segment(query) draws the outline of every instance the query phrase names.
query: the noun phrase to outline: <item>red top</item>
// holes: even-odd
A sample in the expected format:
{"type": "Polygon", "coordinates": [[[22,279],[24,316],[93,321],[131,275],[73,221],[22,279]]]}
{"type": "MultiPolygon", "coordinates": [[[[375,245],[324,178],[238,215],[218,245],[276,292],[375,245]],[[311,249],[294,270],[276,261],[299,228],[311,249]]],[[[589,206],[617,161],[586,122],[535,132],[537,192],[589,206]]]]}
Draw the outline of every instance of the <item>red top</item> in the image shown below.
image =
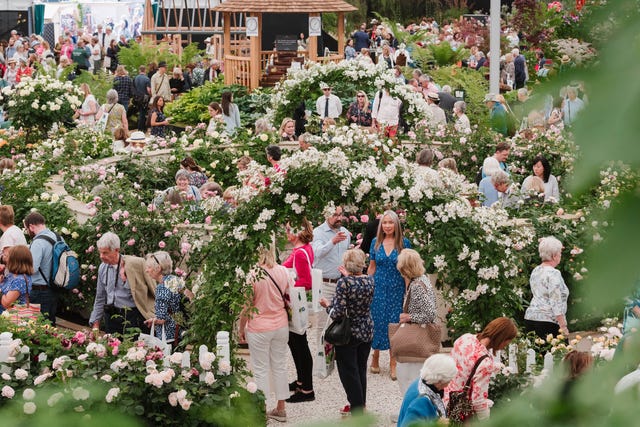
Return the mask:
{"type": "Polygon", "coordinates": [[[304,245],[293,249],[292,253],[289,256],[282,264],[285,267],[294,269],[297,278],[294,286],[299,287],[303,287],[307,290],[311,290],[312,284],[311,270],[314,259],[313,249],[310,243],[304,245]]]}

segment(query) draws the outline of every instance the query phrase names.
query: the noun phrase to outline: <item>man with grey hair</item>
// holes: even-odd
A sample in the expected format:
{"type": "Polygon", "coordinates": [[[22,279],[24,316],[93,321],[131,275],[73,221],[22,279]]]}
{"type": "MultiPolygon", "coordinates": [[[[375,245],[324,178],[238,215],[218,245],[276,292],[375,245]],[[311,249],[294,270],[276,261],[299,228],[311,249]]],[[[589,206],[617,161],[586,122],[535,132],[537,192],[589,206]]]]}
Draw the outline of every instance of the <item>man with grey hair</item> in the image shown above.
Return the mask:
{"type": "MultiPolygon", "coordinates": [[[[132,285],[125,274],[125,260],[120,251],[120,238],[114,233],[108,232],[101,236],[96,245],[102,262],[98,269],[98,273],[96,293],[93,309],[88,323],[95,329],[99,329],[101,318],[105,321],[105,332],[112,334],[124,334],[128,328],[136,328],[143,329],[145,318],[139,309],[134,298],[132,285]]],[[[145,304],[148,308],[148,298],[145,304]]]]}
{"type": "Polygon", "coordinates": [[[498,203],[504,208],[515,208],[519,199],[512,191],[511,184],[511,179],[509,175],[502,170],[497,170],[491,177],[491,182],[496,190],[498,191],[498,203]]]}
{"type": "Polygon", "coordinates": [[[346,228],[342,227],[343,213],[342,206],[338,206],[333,209],[328,209],[325,213],[326,221],[322,224],[314,229],[312,245],[314,253],[314,267],[323,270],[323,284],[322,295],[330,301],[335,293],[336,284],[341,275],[339,268],[342,264],[342,258],[350,245],[351,234],[346,228]]]}

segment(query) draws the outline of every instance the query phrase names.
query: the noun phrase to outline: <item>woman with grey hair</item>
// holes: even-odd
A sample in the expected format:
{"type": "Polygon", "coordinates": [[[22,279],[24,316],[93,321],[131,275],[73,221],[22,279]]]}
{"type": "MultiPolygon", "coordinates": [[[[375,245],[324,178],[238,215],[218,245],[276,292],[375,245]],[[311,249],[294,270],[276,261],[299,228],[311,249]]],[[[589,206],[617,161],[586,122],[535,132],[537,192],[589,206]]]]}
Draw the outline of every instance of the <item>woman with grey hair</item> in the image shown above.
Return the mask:
{"type": "Polygon", "coordinates": [[[463,101],[458,101],[454,103],[453,110],[456,120],[454,124],[454,127],[457,132],[467,134],[471,133],[471,127],[469,119],[466,113],[466,103],[463,101]]]}
{"type": "Polygon", "coordinates": [[[351,338],[348,344],[340,346],[335,345],[335,355],[340,379],[347,396],[349,404],[339,412],[346,416],[352,412],[361,413],[366,405],[367,375],[367,363],[373,337],[373,319],[371,315],[371,304],[374,293],[374,284],[372,276],[363,274],[366,258],[364,252],[359,249],[350,249],[345,252],[342,261],[343,265],[339,269],[343,276],[337,281],[335,294],[331,303],[325,298],[320,298],[320,303],[327,311],[333,320],[339,319],[346,316],[351,320],[351,338]]]}
{"type": "Polygon", "coordinates": [[[457,374],[456,362],[451,356],[438,353],[433,355],[426,359],[420,372],[420,377],[411,384],[404,397],[398,418],[398,427],[403,427],[440,418],[446,418],[446,410],[442,398],[444,389],[457,374]]]}
{"type": "Polygon", "coordinates": [[[562,243],[556,238],[551,236],[541,238],[539,245],[539,253],[542,263],[533,270],[530,277],[530,285],[533,296],[530,304],[525,313],[525,326],[528,331],[533,331],[541,338],[546,339],[548,334],[557,335],[559,331],[565,335],[569,333],[566,320],[567,302],[569,291],[562,277],[561,273],[556,267],[561,262],[562,243]]]}
{"type": "Polygon", "coordinates": [[[144,263],[145,272],[157,283],[155,301],[155,317],[146,320],[145,324],[149,327],[156,324],[155,331],[156,338],[163,338],[163,333],[167,341],[176,344],[179,337],[179,333],[180,325],[176,323],[172,316],[181,310],[181,292],[185,289],[179,278],[171,274],[173,270],[173,262],[169,254],[165,250],[146,255],[144,263]]]}
{"type": "Polygon", "coordinates": [[[106,103],[100,108],[95,120],[99,121],[103,114],[107,114],[108,115],[105,132],[111,134],[119,127],[125,130],[128,135],[128,122],[125,107],[118,103],[118,92],[114,89],[110,89],[106,94],[106,103]]]}
{"type": "Polygon", "coordinates": [[[179,200],[179,204],[190,203],[190,210],[197,210],[202,197],[198,187],[189,184],[189,171],[185,169],[180,169],[176,172],[175,177],[176,185],[169,188],[158,194],[154,200],[153,204],[157,207],[161,205],[166,201],[172,201],[179,200]],[[173,196],[170,199],[169,195],[173,196]]]}

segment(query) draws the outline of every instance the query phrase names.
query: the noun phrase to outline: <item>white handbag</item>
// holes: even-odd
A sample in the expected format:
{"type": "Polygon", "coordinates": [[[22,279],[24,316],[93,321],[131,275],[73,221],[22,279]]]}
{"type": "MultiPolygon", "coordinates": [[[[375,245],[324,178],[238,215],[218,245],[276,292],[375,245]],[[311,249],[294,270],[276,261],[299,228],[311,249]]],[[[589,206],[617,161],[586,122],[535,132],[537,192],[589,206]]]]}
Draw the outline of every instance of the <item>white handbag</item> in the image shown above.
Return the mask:
{"type": "Polygon", "coordinates": [[[314,312],[318,312],[323,310],[319,303],[320,299],[322,298],[322,294],[323,278],[321,269],[313,268],[311,264],[309,256],[306,250],[302,250],[307,258],[311,272],[312,282],[312,297],[311,308],[314,312]]]}
{"type": "Polygon", "coordinates": [[[301,335],[305,334],[309,324],[308,313],[308,307],[305,288],[301,287],[290,286],[289,290],[291,313],[291,319],[289,323],[289,330],[294,333],[301,335]]]}
{"type": "Polygon", "coordinates": [[[162,326],[161,338],[155,337],[155,323],[153,323],[151,327],[150,334],[146,334],[142,333],[139,336],[139,340],[143,341],[148,347],[153,348],[158,347],[166,357],[172,354],[172,348],[170,342],[167,342],[164,324],[162,326]]]}
{"type": "Polygon", "coordinates": [[[329,315],[320,339],[317,346],[317,350],[314,355],[313,366],[313,374],[319,378],[323,379],[328,377],[334,370],[336,365],[335,358],[335,347],[331,344],[324,341],[324,331],[330,323],[332,319],[329,315]]]}

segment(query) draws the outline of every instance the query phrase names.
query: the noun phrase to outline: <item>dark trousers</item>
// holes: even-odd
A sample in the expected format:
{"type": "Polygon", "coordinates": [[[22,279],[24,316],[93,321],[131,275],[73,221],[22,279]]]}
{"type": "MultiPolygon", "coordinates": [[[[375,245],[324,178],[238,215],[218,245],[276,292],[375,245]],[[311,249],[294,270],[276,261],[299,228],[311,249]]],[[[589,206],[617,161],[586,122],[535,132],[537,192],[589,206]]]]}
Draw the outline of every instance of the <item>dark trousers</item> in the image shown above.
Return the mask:
{"type": "Polygon", "coordinates": [[[288,344],[295,364],[297,376],[297,380],[301,385],[301,389],[305,391],[309,391],[313,390],[312,372],[313,368],[313,362],[307,339],[307,333],[300,335],[289,331],[289,340],[288,344]]]}
{"type": "Polygon", "coordinates": [[[546,339],[547,335],[552,334],[555,338],[559,333],[560,328],[558,324],[551,322],[525,320],[525,326],[527,331],[530,332],[532,331],[536,333],[537,336],[543,339],[546,339]]]}
{"type": "Polygon", "coordinates": [[[362,410],[366,403],[367,375],[367,362],[371,348],[371,342],[365,342],[353,341],[348,344],[343,346],[335,346],[335,355],[339,376],[344,389],[352,411],[362,410]]]}
{"type": "Polygon", "coordinates": [[[141,102],[143,103],[137,103],[135,104],[137,108],[138,112],[138,117],[137,128],[139,131],[146,132],[147,128],[146,124],[147,122],[148,103],[147,103],[141,102]]]}
{"type": "Polygon", "coordinates": [[[35,286],[30,293],[30,303],[41,304],[41,312],[46,319],[47,319],[55,326],[56,322],[56,318],[58,298],[58,291],[49,287],[45,289],[35,289],[35,286]]]}
{"type": "Polygon", "coordinates": [[[117,334],[124,335],[127,329],[134,328],[138,328],[144,332],[148,330],[144,324],[144,318],[137,308],[127,308],[105,307],[105,331],[110,334],[117,334]]]}

